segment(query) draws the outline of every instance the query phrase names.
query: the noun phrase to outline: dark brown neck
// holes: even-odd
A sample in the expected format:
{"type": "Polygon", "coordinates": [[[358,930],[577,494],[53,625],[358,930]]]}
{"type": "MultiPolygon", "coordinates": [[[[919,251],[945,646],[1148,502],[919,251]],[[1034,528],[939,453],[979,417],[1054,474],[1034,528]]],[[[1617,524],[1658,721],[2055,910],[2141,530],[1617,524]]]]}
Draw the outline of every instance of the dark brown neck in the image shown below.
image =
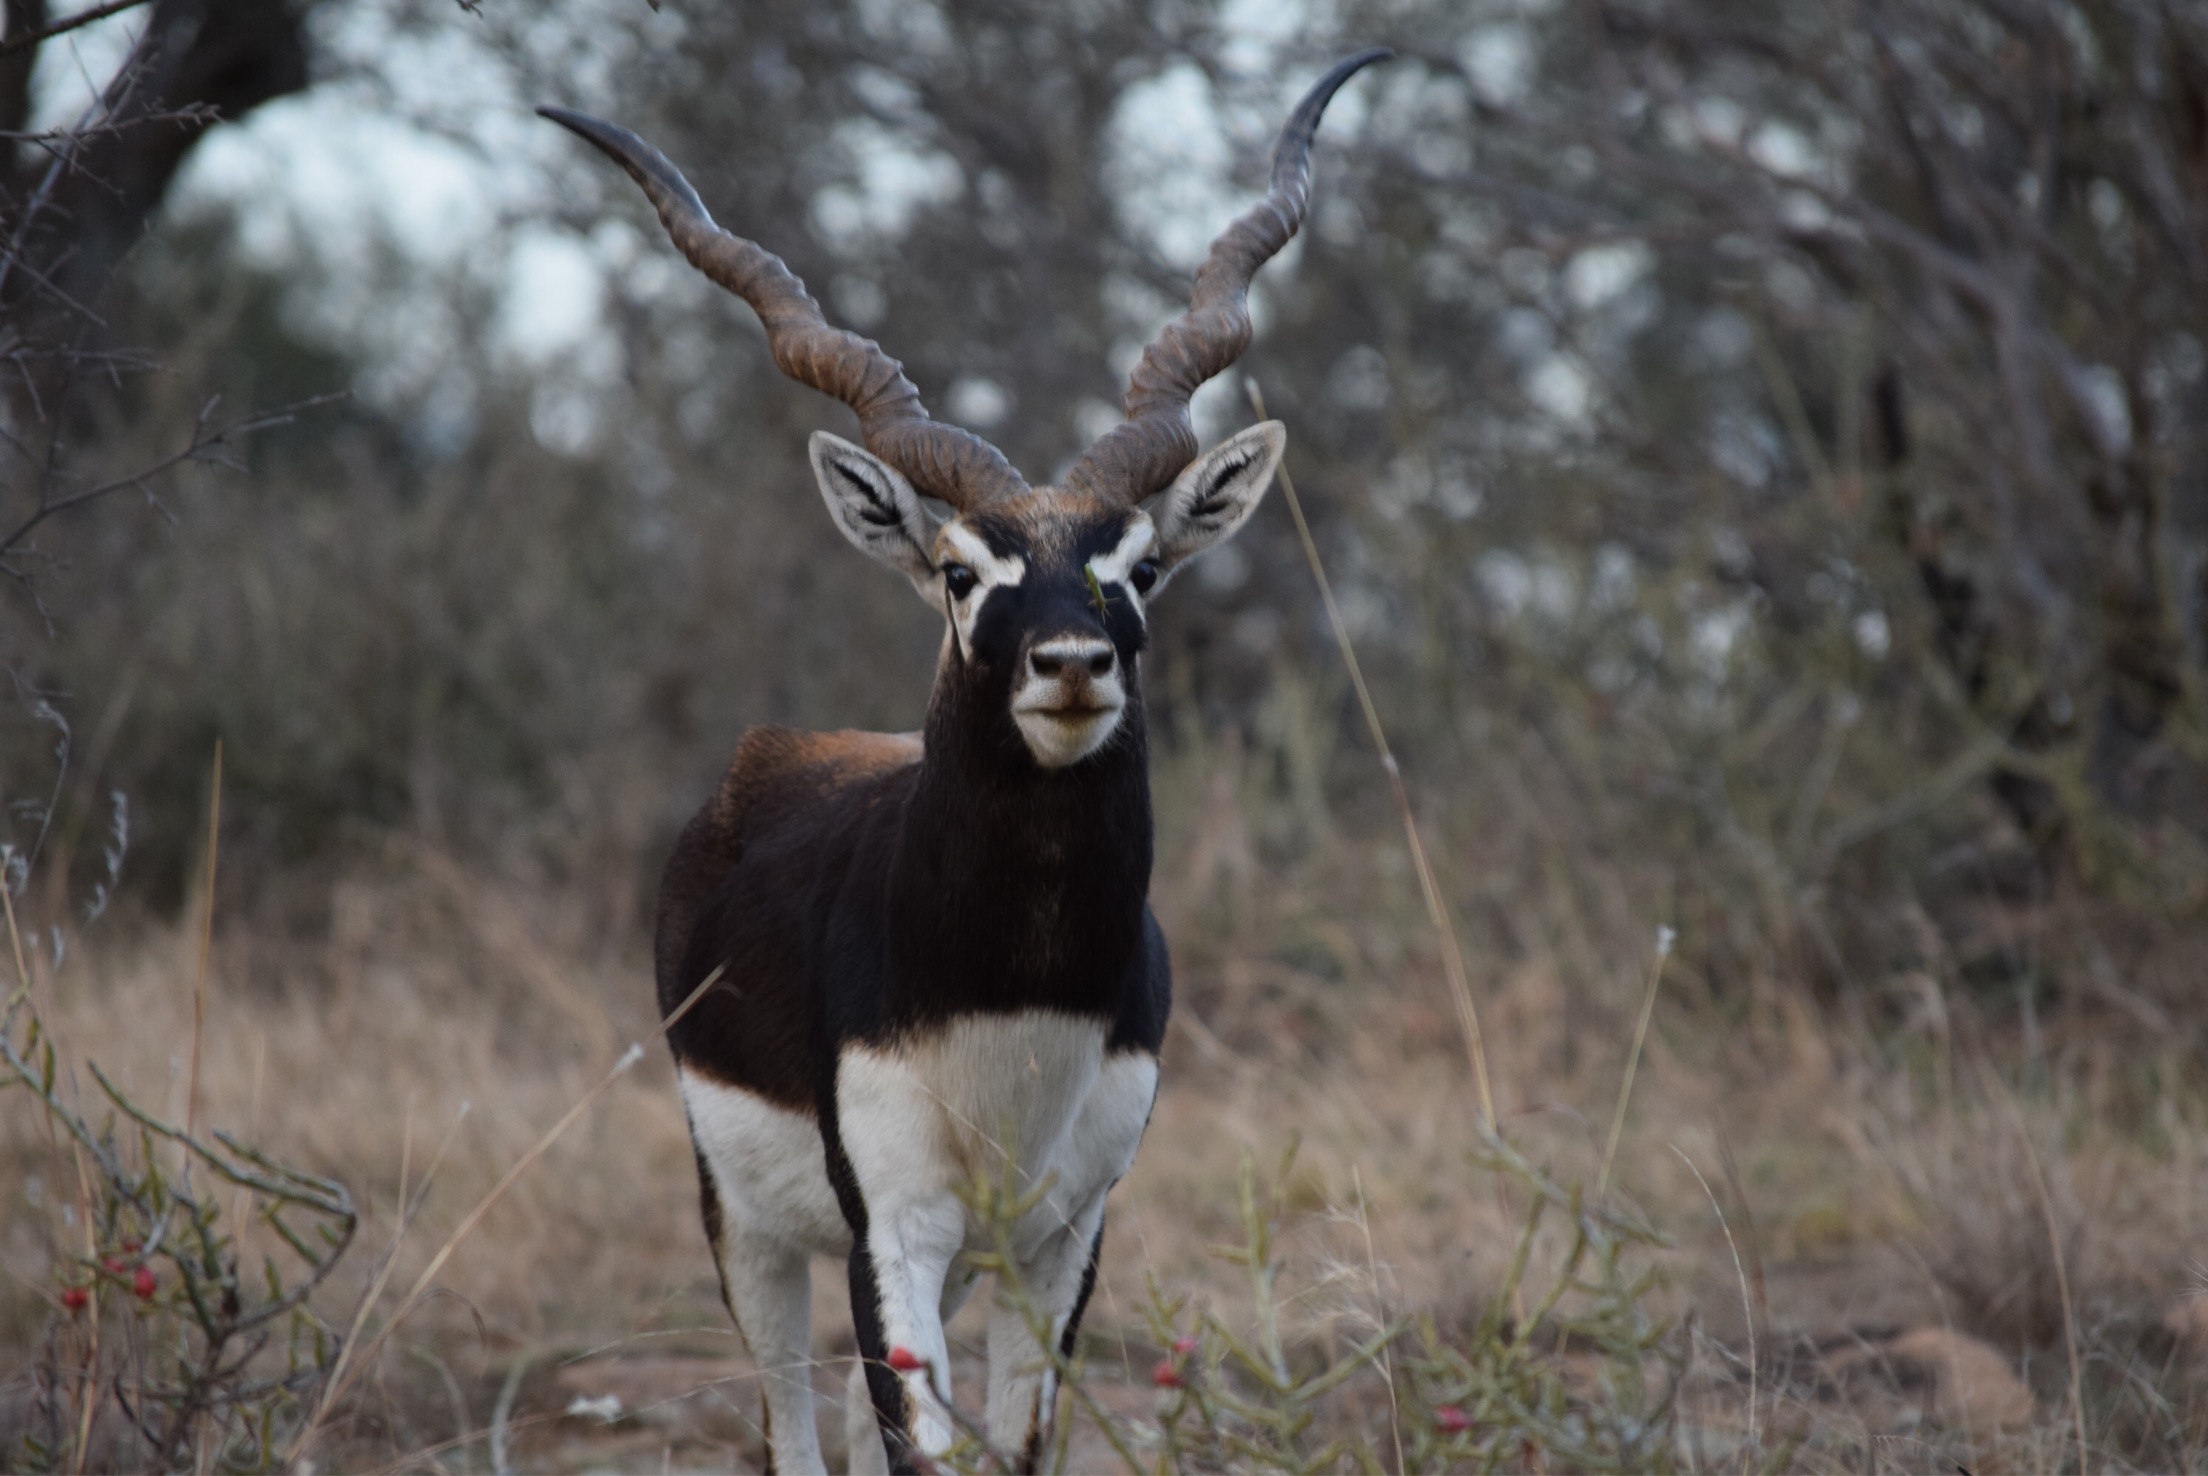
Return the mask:
{"type": "Polygon", "coordinates": [[[1026,752],[1005,706],[990,694],[940,687],[925,729],[926,755],[905,811],[890,875],[889,1014],[899,1024],[917,1024],[962,1013],[1044,1009],[1111,1016],[1138,963],[1154,843],[1140,687],[1133,683],[1119,732],[1097,754],[1060,770],[1041,769],[1026,752]]]}

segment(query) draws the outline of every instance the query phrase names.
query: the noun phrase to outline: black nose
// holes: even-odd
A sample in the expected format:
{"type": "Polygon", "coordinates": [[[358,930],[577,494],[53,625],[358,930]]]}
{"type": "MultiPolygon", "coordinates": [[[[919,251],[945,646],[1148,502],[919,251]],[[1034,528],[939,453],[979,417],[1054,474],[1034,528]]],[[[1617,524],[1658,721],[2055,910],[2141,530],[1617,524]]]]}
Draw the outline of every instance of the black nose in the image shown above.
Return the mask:
{"type": "Polygon", "coordinates": [[[1038,644],[1030,651],[1029,660],[1031,670],[1037,678],[1056,679],[1074,670],[1096,677],[1102,677],[1111,673],[1116,663],[1116,652],[1110,642],[1083,638],[1062,638],[1038,644]]]}

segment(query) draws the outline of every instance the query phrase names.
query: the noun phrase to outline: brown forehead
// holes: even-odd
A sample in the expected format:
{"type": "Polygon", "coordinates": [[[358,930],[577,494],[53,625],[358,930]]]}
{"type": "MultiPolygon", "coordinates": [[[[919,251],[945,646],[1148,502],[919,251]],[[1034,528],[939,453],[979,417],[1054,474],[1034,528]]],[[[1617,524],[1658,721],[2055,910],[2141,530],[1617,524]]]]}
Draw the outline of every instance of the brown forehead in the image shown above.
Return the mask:
{"type": "Polygon", "coordinates": [[[998,556],[1016,555],[1046,561],[1093,555],[1117,543],[1134,511],[1122,503],[1048,487],[992,502],[961,517],[962,523],[984,539],[998,556]]]}

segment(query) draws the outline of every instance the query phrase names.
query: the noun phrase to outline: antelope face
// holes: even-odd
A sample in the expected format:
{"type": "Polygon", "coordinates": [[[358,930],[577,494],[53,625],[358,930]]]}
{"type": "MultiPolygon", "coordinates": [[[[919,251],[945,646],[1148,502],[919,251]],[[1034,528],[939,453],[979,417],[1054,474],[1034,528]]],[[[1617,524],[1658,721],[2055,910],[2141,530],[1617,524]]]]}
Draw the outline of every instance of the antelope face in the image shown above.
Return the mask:
{"type": "Polygon", "coordinates": [[[812,463],[832,514],[855,545],[901,571],[947,619],[946,659],[984,683],[1033,762],[1052,770],[1076,765],[1109,744],[1137,695],[1135,660],[1143,644],[1143,602],[1189,557],[1236,531],[1267,487],[1285,444],[1277,422],[1255,426],[1201,456],[1188,411],[1194,390],[1239,358],[1253,335],[1246,299],[1251,274],[1297,232],[1308,202],[1310,146],[1328,101],[1354,73],[1393,53],[1376,47],[1345,58],[1320,77],[1297,105],[1276,143],[1267,196],[1222,231],[1197,274],[1189,310],[1161,330],[1130,375],[1125,419],[1072,463],[1063,488],[1031,489],[998,449],[961,428],[931,419],[899,364],[870,340],[832,328],[802,284],[771,251],[718,227],[682,173],[650,144],[619,126],[562,108],[539,109],[617,161],[645,191],[677,246],[698,269],[758,311],[777,364],[789,375],[842,400],[857,413],[866,450],[823,432],[812,437],[812,463]],[[914,484],[958,513],[945,524],[924,508],[914,484]]]}
{"type": "Polygon", "coordinates": [[[812,457],[824,498],[846,536],[864,551],[906,574],[923,597],[947,618],[944,679],[965,683],[976,700],[1003,713],[1032,762],[1046,769],[1064,769],[1096,754],[1122,732],[1137,689],[1137,659],[1146,643],[1146,604],[1183,562],[1237,531],[1261,499],[1285,446],[1284,430],[1271,421],[1243,432],[1191,464],[1172,485],[1143,506],[1049,487],[979,504],[946,521],[936,520],[901,474],[858,447],[821,432],[812,439],[812,457]]]}
{"type": "Polygon", "coordinates": [[[1137,656],[1147,642],[1142,597],[1156,588],[1163,572],[1152,555],[1156,530],[1147,512],[1043,493],[959,517],[937,531],[935,585],[948,615],[949,635],[971,676],[1000,697],[1032,759],[1045,768],[1063,768],[1098,750],[1119,731],[1129,702],[1137,656]]]}

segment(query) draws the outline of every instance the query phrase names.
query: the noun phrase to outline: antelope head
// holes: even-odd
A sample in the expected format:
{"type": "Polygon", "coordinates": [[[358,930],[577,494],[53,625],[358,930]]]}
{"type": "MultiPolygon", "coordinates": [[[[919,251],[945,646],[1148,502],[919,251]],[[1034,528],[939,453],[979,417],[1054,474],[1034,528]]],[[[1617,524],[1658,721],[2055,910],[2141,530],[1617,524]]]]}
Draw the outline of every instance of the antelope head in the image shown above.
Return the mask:
{"type": "Polygon", "coordinates": [[[986,713],[1009,749],[1047,770],[1074,766],[1140,725],[1136,660],[1146,641],[1146,604],[1184,562],[1235,533],[1255,509],[1286,448],[1279,422],[1257,424],[1201,455],[1188,410],[1193,391],[1236,361],[1252,339],[1246,296],[1253,273],[1294,235],[1307,211],[1309,149],[1325,105],[1354,72],[1393,53],[1373,48],[1340,61],[1302,99],[1276,142],[1268,194],[1217,237],[1196,276],[1189,309],[1148,345],[1130,379],[1124,422],[1086,449],[1059,486],[1032,487],[995,447],[966,430],[931,419],[901,365],[871,341],[828,325],[802,283],[776,255],[717,226],[686,179],[655,148],[624,128],[562,108],[538,109],[616,160],[646,192],[674,243],[700,272],[745,300],[762,318],[776,364],[789,376],[846,402],[858,415],[861,445],[820,431],[809,446],[820,491],[840,530],[861,550],[902,573],[947,622],[935,702],[986,713]],[[953,515],[938,519],[922,499],[947,504],[953,515]]]}

